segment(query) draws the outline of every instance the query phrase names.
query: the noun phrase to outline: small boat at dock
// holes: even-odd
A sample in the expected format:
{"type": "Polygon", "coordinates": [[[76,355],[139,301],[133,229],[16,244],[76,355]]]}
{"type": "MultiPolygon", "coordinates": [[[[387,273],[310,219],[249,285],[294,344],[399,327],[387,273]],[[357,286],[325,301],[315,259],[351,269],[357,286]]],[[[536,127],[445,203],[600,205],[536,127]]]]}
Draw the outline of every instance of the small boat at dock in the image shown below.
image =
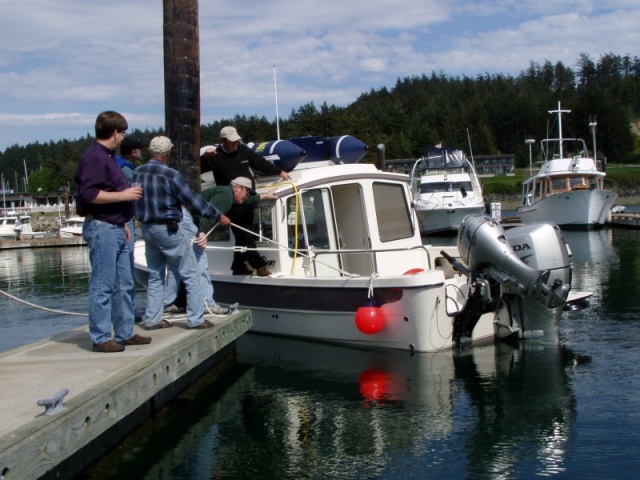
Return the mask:
{"type": "MultiPolygon", "coordinates": [[[[570,289],[571,267],[567,246],[559,229],[549,224],[523,225],[505,231],[493,218],[483,215],[468,215],[459,228],[457,246],[423,245],[408,175],[381,171],[371,164],[314,161],[301,163],[289,173],[291,181],[283,182],[277,177],[259,178],[255,187],[260,194],[275,188],[276,200],[263,200],[256,209],[253,232],[259,253],[265,257],[272,276],[233,275],[230,269],[235,247],[232,231],[212,230],[206,251],[216,302],[252,310],[252,332],[367,348],[385,348],[429,352],[493,342],[497,337],[557,343],[560,317],[570,289]]],[[[136,242],[135,278],[146,286],[147,270],[143,241],[136,242]]]]}

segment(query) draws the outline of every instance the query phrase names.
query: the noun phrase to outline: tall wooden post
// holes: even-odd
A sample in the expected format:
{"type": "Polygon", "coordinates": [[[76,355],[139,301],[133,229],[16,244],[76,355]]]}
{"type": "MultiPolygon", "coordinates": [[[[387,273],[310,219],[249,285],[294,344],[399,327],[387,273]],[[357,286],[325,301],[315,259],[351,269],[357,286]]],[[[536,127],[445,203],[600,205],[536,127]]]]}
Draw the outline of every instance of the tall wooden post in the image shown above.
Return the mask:
{"type": "Polygon", "coordinates": [[[165,117],[165,127],[167,135],[174,145],[169,165],[181,172],[194,192],[200,192],[200,171],[199,158],[200,136],[200,79],[199,46],[198,0],[163,0],[164,18],[163,24],[164,44],[165,117]]]}

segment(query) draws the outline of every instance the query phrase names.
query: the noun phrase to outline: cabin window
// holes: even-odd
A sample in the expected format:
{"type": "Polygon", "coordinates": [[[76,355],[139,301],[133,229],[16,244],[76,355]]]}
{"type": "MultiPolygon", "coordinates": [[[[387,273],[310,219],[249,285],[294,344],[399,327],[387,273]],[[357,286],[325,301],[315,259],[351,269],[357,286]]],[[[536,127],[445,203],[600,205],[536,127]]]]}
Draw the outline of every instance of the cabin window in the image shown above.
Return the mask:
{"type": "Polygon", "coordinates": [[[552,178],[551,181],[551,191],[562,191],[567,190],[566,178],[562,177],[560,178],[552,178]]]}
{"type": "Polygon", "coordinates": [[[295,196],[289,198],[286,205],[287,213],[288,246],[292,249],[307,250],[310,246],[311,248],[328,250],[337,248],[337,239],[332,221],[331,195],[328,189],[312,189],[299,194],[297,206],[295,196]]]}
{"type": "Polygon", "coordinates": [[[412,237],[414,233],[410,212],[405,194],[405,190],[402,185],[381,183],[373,183],[373,192],[379,233],[381,242],[385,242],[412,237]]]}
{"type": "Polygon", "coordinates": [[[461,192],[463,188],[467,192],[472,191],[472,186],[471,182],[429,182],[425,183],[421,183],[420,188],[420,193],[427,193],[450,192],[461,192]]]}
{"type": "Polygon", "coordinates": [[[273,235],[273,221],[272,223],[273,209],[271,205],[262,205],[255,209],[253,225],[253,231],[260,235],[261,239],[263,237],[267,239],[274,240],[273,235]]]}

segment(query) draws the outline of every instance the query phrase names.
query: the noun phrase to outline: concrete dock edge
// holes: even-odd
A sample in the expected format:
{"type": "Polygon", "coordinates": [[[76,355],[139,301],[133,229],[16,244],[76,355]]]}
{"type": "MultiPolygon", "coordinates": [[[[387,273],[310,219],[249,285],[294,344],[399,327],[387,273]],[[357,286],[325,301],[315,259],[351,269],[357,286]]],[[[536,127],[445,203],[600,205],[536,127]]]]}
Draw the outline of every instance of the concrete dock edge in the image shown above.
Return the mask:
{"type": "Polygon", "coordinates": [[[0,376],[7,378],[1,397],[0,422],[4,417],[10,431],[0,431],[0,472],[7,480],[29,478],[72,478],[116,445],[130,432],[164,406],[211,368],[235,352],[235,341],[253,325],[250,311],[241,311],[223,318],[213,317],[215,328],[202,330],[187,330],[182,324],[170,329],[152,331],[153,343],[147,346],[127,347],[126,352],[111,354],[93,353],[86,328],[79,329],[3,354],[0,358],[0,376]],[[45,417],[43,407],[36,406],[36,399],[55,392],[66,380],[71,384],[63,411],[45,417]],[[26,410],[22,420],[11,418],[12,404],[26,410]],[[22,395],[26,399],[15,398],[8,395],[22,395]]]}

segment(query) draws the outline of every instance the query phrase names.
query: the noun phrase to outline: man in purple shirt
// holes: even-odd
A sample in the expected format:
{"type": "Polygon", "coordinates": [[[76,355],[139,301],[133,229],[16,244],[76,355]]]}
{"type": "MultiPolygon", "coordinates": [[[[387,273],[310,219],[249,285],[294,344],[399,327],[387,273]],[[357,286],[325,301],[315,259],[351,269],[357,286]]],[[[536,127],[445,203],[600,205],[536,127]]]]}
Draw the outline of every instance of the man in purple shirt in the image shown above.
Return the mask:
{"type": "Polygon", "coordinates": [[[76,208],[79,214],[84,216],[83,237],[89,248],[91,271],[89,286],[89,330],[95,352],[110,353],[123,351],[126,345],[142,345],[151,343],[151,338],[136,334],[133,329],[134,321],[133,299],[134,283],[129,257],[128,241],[133,234],[127,225],[133,216],[133,201],[142,198],[142,188],[129,186],[124,175],[114,159],[115,150],[125,137],[128,126],[126,119],[118,112],[106,111],[98,115],[95,125],[96,140],[82,155],[74,177],[76,186],[76,208]],[[112,308],[114,299],[121,300],[117,309],[112,308]],[[110,338],[113,326],[114,339],[110,338]]]}

